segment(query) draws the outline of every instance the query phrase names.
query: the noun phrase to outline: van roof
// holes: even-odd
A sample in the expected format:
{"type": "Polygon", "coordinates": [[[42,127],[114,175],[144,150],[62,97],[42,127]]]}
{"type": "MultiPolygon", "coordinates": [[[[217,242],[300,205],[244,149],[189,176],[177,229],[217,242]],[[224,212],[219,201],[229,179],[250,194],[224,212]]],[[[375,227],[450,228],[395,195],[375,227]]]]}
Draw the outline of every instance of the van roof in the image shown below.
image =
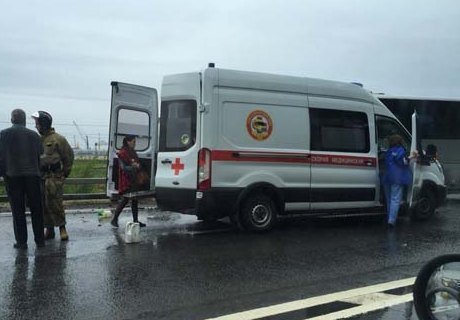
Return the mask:
{"type": "Polygon", "coordinates": [[[254,72],[214,68],[206,68],[204,74],[217,72],[219,86],[238,88],[251,88],[272,91],[278,91],[321,96],[336,97],[366,101],[372,103],[376,103],[376,99],[368,92],[360,86],[355,84],[336,81],[326,80],[304,77],[300,77],[254,72]]]}
{"type": "Polygon", "coordinates": [[[450,98],[432,97],[412,96],[402,96],[394,95],[396,96],[381,94],[383,93],[377,93],[373,95],[380,100],[381,99],[386,99],[407,100],[413,100],[432,101],[453,102],[460,102],[460,99],[456,98],[450,98]]]}

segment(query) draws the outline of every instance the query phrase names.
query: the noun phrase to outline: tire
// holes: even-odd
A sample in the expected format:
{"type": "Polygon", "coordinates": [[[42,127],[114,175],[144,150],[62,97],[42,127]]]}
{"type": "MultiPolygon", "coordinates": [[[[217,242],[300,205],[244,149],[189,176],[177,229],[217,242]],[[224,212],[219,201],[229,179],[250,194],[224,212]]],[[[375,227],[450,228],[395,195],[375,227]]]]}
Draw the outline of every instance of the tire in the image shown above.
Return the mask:
{"type": "Polygon", "coordinates": [[[420,197],[418,200],[413,212],[412,216],[415,220],[422,221],[427,220],[433,216],[435,212],[436,206],[436,197],[434,193],[431,189],[427,189],[422,192],[420,197]]]}
{"type": "Polygon", "coordinates": [[[261,232],[270,230],[275,224],[277,219],[277,211],[276,207],[271,199],[267,196],[263,194],[258,193],[250,195],[246,198],[242,204],[240,214],[241,222],[246,229],[252,231],[261,232]]]}

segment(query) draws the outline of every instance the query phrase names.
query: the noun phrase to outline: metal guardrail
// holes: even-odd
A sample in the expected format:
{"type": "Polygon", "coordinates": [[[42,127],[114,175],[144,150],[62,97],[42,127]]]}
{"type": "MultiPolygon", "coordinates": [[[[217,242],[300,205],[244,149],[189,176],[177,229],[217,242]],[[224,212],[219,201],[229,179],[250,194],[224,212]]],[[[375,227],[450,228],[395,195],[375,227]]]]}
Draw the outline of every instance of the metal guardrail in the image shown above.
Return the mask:
{"type": "MultiPolygon", "coordinates": [[[[75,194],[64,194],[64,200],[84,200],[105,199],[109,199],[105,193],[77,193],[75,194]]],[[[66,185],[83,185],[106,184],[106,178],[68,178],[65,182],[66,185]]],[[[4,202],[8,201],[7,194],[3,195],[0,195],[0,202],[4,202]]],[[[0,178],[0,186],[4,186],[3,178],[0,178]]]]}

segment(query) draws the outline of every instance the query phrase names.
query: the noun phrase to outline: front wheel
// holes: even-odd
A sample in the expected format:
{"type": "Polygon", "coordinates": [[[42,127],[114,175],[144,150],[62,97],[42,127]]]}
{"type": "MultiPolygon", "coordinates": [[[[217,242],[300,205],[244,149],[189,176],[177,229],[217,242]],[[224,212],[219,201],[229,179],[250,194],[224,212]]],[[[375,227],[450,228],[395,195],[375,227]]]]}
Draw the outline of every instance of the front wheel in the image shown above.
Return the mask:
{"type": "Polygon", "coordinates": [[[276,207],[271,199],[267,196],[263,194],[257,194],[253,195],[250,195],[242,204],[240,213],[241,221],[245,228],[252,231],[267,231],[271,229],[276,222],[277,218],[277,211],[276,207]]]}
{"type": "Polygon", "coordinates": [[[412,216],[415,220],[419,220],[421,221],[426,220],[430,218],[434,215],[436,207],[436,199],[435,195],[431,189],[423,190],[419,199],[418,200],[413,212],[412,216]]]}

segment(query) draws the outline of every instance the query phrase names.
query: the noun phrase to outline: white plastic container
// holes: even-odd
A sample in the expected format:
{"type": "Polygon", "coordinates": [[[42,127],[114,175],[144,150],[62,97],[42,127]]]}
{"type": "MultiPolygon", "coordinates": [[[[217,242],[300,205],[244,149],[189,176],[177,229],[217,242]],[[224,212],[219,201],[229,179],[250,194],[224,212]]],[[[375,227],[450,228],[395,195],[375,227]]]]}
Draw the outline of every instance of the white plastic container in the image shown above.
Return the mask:
{"type": "Polygon", "coordinates": [[[129,222],[126,224],[125,233],[125,243],[136,243],[140,242],[140,226],[138,222],[129,222]]]}

